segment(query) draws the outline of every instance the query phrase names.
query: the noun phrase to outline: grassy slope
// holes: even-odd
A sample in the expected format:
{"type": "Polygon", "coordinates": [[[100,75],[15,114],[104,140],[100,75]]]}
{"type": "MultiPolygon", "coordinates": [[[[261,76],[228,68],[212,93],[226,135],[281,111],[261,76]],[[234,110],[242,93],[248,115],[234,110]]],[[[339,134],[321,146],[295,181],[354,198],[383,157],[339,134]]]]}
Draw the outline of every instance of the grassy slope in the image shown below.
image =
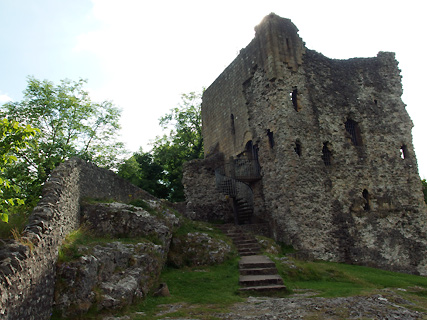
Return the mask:
{"type": "MultiPolygon", "coordinates": [[[[150,296],[145,300],[117,314],[117,316],[127,315],[133,320],[148,319],[179,318],[218,319],[215,314],[227,312],[235,302],[245,301],[245,296],[238,293],[238,257],[236,257],[219,266],[178,269],[166,268],[163,272],[161,281],[167,283],[171,294],[171,297],[158,297],[150,296]],[[180,305],[179,310],[174,310],[174,306],[180,305]]],[[[427,312],[427,278],[425,277],[392,272],[366,267],[327,262],[306,262],[289,258],[285,259],[289,263],[281,263],[282,254],[277,255],[269,255],[275,260],[279,271],[289,289],[289,293],[277,295],[285,297],[294,291],[313,291],[313,296],[328,297],[343,297],[374,294],[385,288],[389,288],[400,295],[405,299],[415,303],[415,305],[406,307],[427,312]]]]}
{"type": "MultiPolygon", "coordinates": [[[[223,264],[217,266],[185,268],[177,269],[166,266],[162,273],[160,281],[167,284],[171,295],[167,297],[157,297],[150,295],[143,301],[139,301],[124,310],[113,313],[117,317],[127,315],[131,320],[150,319],[162,319],[166,317],[208,319],[218,319],[215,314],[228,312],[234,303],[244,301],[246,296],[239,294],[238,277],[239,279],[238,262],[239,258],[235,256],[223,264]],[[175,310],[173,306],[181,306],[175,310]]],[[[276,255],[268,254],[274,261],[290,292],[277,295],[285,297],[294,291],[304,290],[313,292],[313,296],[328,297],[340,297],[373,294],[384,288],[390,288],[409,301],[413,301],[416,305],[408,307],[427,312],[427,278],[423,277],[386,271],[367,267],[326,262],[307,262],[289,258],[281,253],[276,255]]],[[[187,221],[180,229],[176,230],[176,234],[199,231],[224,239],[224,235],[213,226],[208,224],[191,221],[187,221]]],[[[63,251],[65,258],[75,258],[74,244],[82,242],[91,244],[94,239],[86,239],[79,231],[70,236],[70,242],[64,244],[63,251]]],[[[79,319],[102,319],[105,315],[100,315],[95,312],[84,316],[79,319]]]]}

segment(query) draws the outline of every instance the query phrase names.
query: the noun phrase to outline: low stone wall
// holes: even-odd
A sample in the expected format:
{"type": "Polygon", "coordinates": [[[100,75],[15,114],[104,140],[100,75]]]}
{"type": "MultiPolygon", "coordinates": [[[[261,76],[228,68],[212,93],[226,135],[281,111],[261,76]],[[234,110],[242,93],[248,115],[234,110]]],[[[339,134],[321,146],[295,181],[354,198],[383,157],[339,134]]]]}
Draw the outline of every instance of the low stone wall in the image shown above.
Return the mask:
{"type": "Polygon", "coordinates": [[[29,218],[29,223],[24,232],[20,241],[10,240],[0,242],[0,318],[6,320],[12,320],[50,319],[54,292],[55,274],[55,264],[57,260],[58,249],[67,234],[78,227],[80,222],[80,200],[86,197],[102,199],[113,198],[118,201],[125,202],[138,198],[153,199],[151,195],[122,179],[109,170],[103,169],[77,158],[73,158],[60,165],[52,172],[51,176],[44,186],[42,199],[29,218]]]}

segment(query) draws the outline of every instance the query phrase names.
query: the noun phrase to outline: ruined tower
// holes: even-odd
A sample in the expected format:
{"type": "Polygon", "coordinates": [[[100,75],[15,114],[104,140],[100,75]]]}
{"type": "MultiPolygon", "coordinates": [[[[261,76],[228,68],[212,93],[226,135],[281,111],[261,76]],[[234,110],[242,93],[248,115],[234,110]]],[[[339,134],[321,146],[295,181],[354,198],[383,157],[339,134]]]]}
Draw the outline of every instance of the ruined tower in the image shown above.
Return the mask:
{"type": "MultiPolygon", "coordinates": [[[[315,258],[368,265],[398,271],[426,274],[427,253],[426,230],[427,217],[411,134],[412,124],[401,98],[402,91],[400,71],[394,53],[380,52],[376,57],[341,60],[330,59],[317,52],[306,48],[294,24],[289,20],[270,13],[255,29],[256,36],[204,93],[202,107],[203,132],[206,162],[215,154],[222,154],[225,161],[217,168],[217,191],[227,194],[233,207],[236,223],[267,222],[275,239],[289,244],[315,258]],[[239,196],[239,192],[252,192],[251,197],[239,196]],[[252,206],[251,210],[242,210],[243,206],[252,206]]],[[[198,204],[204,198],[192,199],[191,185],[186,182],[186,191],[193,215],[198,216],[198,204]]],[[[212,170],[207,170],[202,179],[215,180],[212,170]]]]}

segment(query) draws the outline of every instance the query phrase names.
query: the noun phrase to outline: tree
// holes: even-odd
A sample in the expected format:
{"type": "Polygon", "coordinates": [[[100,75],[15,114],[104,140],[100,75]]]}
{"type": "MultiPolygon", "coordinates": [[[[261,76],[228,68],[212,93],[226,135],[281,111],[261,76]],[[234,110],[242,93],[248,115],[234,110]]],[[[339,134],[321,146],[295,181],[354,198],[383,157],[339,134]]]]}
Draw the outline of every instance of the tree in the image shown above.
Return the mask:
{"type": "Polygon", "coordinates": [[[201,94],[191,93],[187,94],[183,94],[181,103],[178,107],[171,109],[169,113],[160,118],[159,122],[164,130],[170,129],[169,135],[164,135],[161,137],[157,137],[153,143],[153,149],[148,153],[143,153],[142,150],[126,161],[119,169],[119,174],[123,177],[158,197],[165,198],[175,202],[185,200],[182,182],[182,166],[184,162],[203,157],[203,145],[201,119],[201,94]],[[150,178],[155,185],[149,183],[150,178]]]}
{"type": "Polygon", "coordinates": [[[169,135],[164,135],[154,140],[152,153],[155,160],[163,166],[165,172],[164,183],[168,188],[169,192],[168,199],[172,201],[185,201],[184,190],[182,183],[182,167],[184,162],[194,159],[203,158],[203,143],[202,132],[201,109],[201,94],[197,94],[193,92],[181,95],[181,103],[178,107],[171,109],[169,113],[164,116],[160,119],[160,124],[164,130],[171,128],[169,135]]]}
{"type": "Polygon", "coordinates": [[[39,131],[28,125],[24,126],[15,121],[10,121],[4,118],[0,120],[0,219],[5,222],[7,222],[11,207],[24,203],[23,199],[16,197],[10,194],[16,194],[20,192],[20,189],[18,185],[14,184],[14,181],[5,176],[5,168],[11,165],[18,160],[15,154],[29,145],[32,137],[39,131]]]}
{"type": "Polygon", "coordinates": [[[98,103],[92,102],[87,92],[82,88],[86,81],[81,79],[79,81],[63,80],[58,86],[47,80],[41,81],[29,76],[23,100],[19,102],[10,102],[3,105],[0,110],[0,117],[26,124],[39,129],[35,136],[37,143],[30,148],[21,149],[17,156],[17,161],[5,171],[7,175],[14,177],[21,186],[23,191],[34,197],[38,197],[42,185],[50,173],[59,163],[72,156],[78,156],[104,167],[111,168],[117,166],[118,156],[123,150],[123,143],[115,141],[119,128],[120,111],[109,101],[98,103]]]}
{"type": "Polygon", "coordinates": [[[164,176],[164,171],[162,166],[154,160],[153,155],[149,153],[145,153],[141,148],[138,152],[134,153],[133,156],[126,160],[119,168],[118,175],[129,181],[135,185],[147,191],[158,198],[166,198],[168,195],[168,189],[163,182],[164,176]]]}

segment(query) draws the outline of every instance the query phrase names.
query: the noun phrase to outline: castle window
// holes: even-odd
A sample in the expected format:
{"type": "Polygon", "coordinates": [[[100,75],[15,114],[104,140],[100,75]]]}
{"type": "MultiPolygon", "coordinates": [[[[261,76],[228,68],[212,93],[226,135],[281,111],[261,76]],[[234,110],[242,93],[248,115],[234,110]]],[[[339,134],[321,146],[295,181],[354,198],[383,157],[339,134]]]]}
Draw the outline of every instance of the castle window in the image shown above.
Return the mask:
{"type": "Polygon", "coordinates": [[[327,166],[331,166],[332,162],[332,153],[329,148],[329,144],[328,142],[324,142],[323,144],[322,153],[322,159],[326,167],[327,166]]]}
{"type": "Polygon", "coordinates": [[[290,94],[291,99],[293,106],[295,110],[295,111],[299,112],[301,108],[299,103],[298,102],[298,91],[296,87],[294,87],[294,89],[290,94]]]}
{"type": "Polygon", "coordinates": [[[370,205],[369,200],[370,198],[369,193],[365,188],[362,193],[362,195],[365,201],[364,208],[365,211],[369,211],[370,209],[370,205]]]}
{"type": "Polygon", "coordinates": [[[406,159],[408,156],[408,151],[406,145],[402,145],[400,149],[400,155],[402,159],[406,159]]]}
{"type": "Polygon", "coordinates": [[[351,119],[349,119],[345,122],[345,126],[346,130],[350,135],[352,143],[356,146],[361,146],[362,144],[362,142],[360,130],[358,123],[351,119]]]}
{"type": "Polygon", "coordinates": [[[235,115],[231,114],[231,132],[234,136],[235,132],[235,127],[234,116],[235,115]]]}
{"type": "Polygon", "coordinates": [[[271,132],[268,128],[267,133],[267,134],[269,141],[270,148],[273,148],[275,143],[274,141],[273,132],[271,132]]]}
{"type": "Polygon", "coordinates": [[[302,148],[301,143],[298,139],[295,143],[295,147],[294,149],[297,155],[300,156],[301,156],[302,152],[302,148]]]}

